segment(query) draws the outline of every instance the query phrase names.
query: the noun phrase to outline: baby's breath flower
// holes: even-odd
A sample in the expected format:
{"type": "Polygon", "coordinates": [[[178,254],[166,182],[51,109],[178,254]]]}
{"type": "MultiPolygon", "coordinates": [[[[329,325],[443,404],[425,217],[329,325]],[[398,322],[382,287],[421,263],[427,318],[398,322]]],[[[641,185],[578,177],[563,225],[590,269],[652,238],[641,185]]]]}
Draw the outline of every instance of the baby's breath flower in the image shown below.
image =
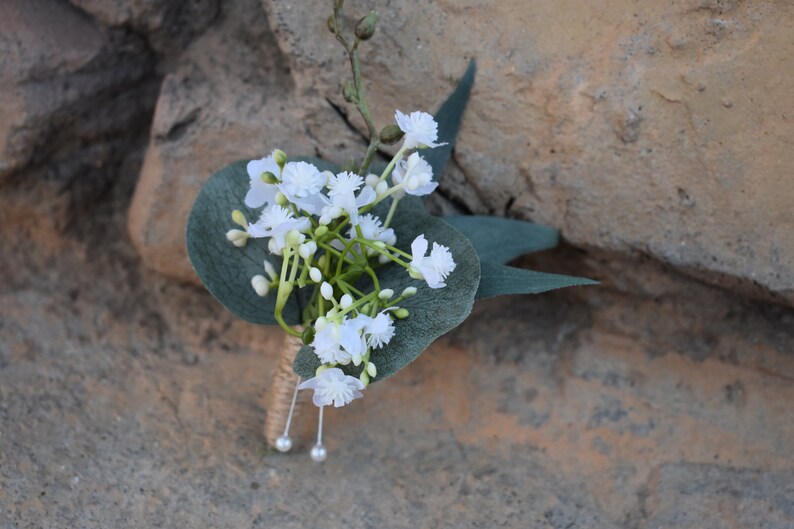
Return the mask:
{"type": "MultiPolygon", "coordinates": [[[[381,241],[392,246],[398,242],[393,228],[384,228],[380,219],[369,213],[359,217],[359,226],[364,238],[371,241],[381,241]]],[[[356,229],[353,226],[348,233],[350,239],[357,237],[356,229]]]]}
{"type": "Polygon", "coordinates": [[[375,191],[370,187],[365,185],[357,195],[355,194],[362,186],[364,179],[360,176],[350,172],[342,172],[330,178],[328,183],[329,193],[328,206],[323,210],[322,214],[331,218],[337,218],[342,212],[347,213],[350,218],[350,222],[354,226],[358,224],[358,210],[362,207],[374,202],[377,197],[375,191]]]}
{"type": "Polygon", "coordinates": [[[425,256],[428,247],[428,243],[423,234],[419,236],[411,243],[412,260],[410,264],[412,277],[425,280],[430,288],[440,288],[446,286],[445,280],[450,273],[455,270],[456,264],[448,248],[447,247],[434,242],[432,251],[429,256],[425,256]]]}
{"type": "Polygon", "coordinates": [[[418,153],[413,153],[405,160],[400,161],[394,169],[392,173],[392,178],[395,184],[402,187],[406,193],[417,196],[421,196],[430,194],[438,187],[438,183],[432,180],[433,177],[432,168],[429,163],[420,157],[418,153]]]}
{"type": "Polygon", "coordinates": [[[381,312],[369,320],[364,328],[364,332],[367,337],[367,344],[373,348],[379,348],[389,343],[395,333],[394,325],[390,316],[385,312],[381,312]]]}
{"type": "Polygon", "coordinates": [[[283,207],[278,205],[272,205],[264,210],[260,218],[256,223],[249,225],[248,232],[252,237],[257,238],[270,237],[269,246],[272,253],[280,254],[287,245],[287,236],[291,231],[306,232],[312,227],[309,219],[304,217],[296,219],[290,211],[283,207]]]}
{"type": "Polygon", "coordinates": [[[270,172],[276,175],[280,174],[281,171],[272,154],[269,156],[261,159],[248,161],[247,170],[250,180],[250,188],[246,196],[244,201],[247,206],[253,208],[257,208],[269,204],[275,204],[275,196],[278,191],[277,186],[272,183],[266,183],[262,178],[265,172],[270,172]]]}
{"type": "Polygon", "coordinates": [[[322,275],[321,271],[317,268],[315,267],[311,267],[309,273],[310,278],[315,282],[320,282],[322,279],[322,275]]]}
{"type": "Polygon", "coordinates": [[[347,375],[339,368],[331,368],[323,371],[315,377],[300,384],[298,389],[314,389],[313,402],[317,407],[327,406],[332,404],[336,407],[340,407],[349,403],[353,400],[364,396],[361,392],[365,386],[358,378],[347,375]]]}
{"type": "Polygon", "coordinates": [[[299,198],[304,198],[316,194],[320,192],[325,183],[325,178],[315,166],[306,162],[290,162],[285,165],[282,177],[282,184],[278,187],[292,202],[292,197],[299,198]]]}
{"type": "Polygon", "coordinates": [[[445,143],[436,143],[438,136],[438,126],[434,118],[428,113],[416,111],[408,115],[404,114],[400,111],[396,110],[395,115],[395,119],[400,129],[405,133],[404,144],[404,148],[409,149],[428,147],[432,148],[447,144],[445,143]]]}

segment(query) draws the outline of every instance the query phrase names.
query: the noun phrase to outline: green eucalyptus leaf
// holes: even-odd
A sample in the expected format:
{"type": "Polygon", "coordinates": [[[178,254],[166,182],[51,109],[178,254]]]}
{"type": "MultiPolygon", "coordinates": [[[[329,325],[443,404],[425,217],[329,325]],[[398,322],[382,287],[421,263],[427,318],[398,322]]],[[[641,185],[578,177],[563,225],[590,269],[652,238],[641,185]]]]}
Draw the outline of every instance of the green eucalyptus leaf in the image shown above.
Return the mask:
{"type": "MultiPolygon", "coordinates": [[[[230,164],[213,175],[203,186],[192,207],[186,230],[186,244],[191,264],[204,285],[215,298],[236,316],[255,324],[277,324],[273,316],[276,297],[275,290],[264,298],[257,295],[250,283],[252,277],[258,274],[264,275],[264,260],[268,259],[278,271],[281,266],[281,258],[268,253],[266,240],[250,239],[244,248],[237,248],[226,239],[226,231],[241,228],[231,221],[231,212],[236,209],[242,211],[250,223],[256,221],[261,211],[245,206],[244,198],[249,188],[249,177],[246,169],[247,159],[230,164]]],[[[306,297],[307,293],[296,291],[282,313],[288,324],[300,324],[301,297],[306,297]]],[[[336,166],[317,158],[303,157],[292,160],[313,163],[321,170],[336,171],[336,166]]]]}
{"type": "Polygon", "coordinates": [[[442,219],[449,223],[463,233],[472,243],[480,259],[486,261],[500,263],[506,263],[524,254],[556,247],[560,238],[557,230],[548,226],[499,217],[477,216],[446,216],[442,219]]]}
{"type": "MultiPolygon", "coordinates": [[[[473,246],[463,234],[445,222],[427,213],[421,201],[415,197],[407,196],[399,204],[392,223],[398,238],[397,247],[409,253],[411,243],[419,234],[424,234],[431,247],[434,241],[449,247],[457,266],[447,279],[447,286],[439,289],[430,289],[425,282],[412,279],[404,268],[392,263],[376,269],[381,288],[391,288],[398,294],[407,286],[415,286],[418,293],[398,304],[411,313],[407,318],[395,322],[395,335],[387,346],[373,351],[370,360],[376,364],[379,375],[371,381],[379,381],[395,373],[413,360],[437,338],[459,325],[470,313],[478,286],[480,275],[480,264],[473,246]]],[[[305,347],[298,354],[293,367],[302,378],[312,378],[320,362],[310,347],[305,347]]],[[[384,218],[390,204],[388,200],[372,210],[377,216],[384,218]]],[[[349,365],[342,368],[349,374],[357,376],[363,367],[349,365]]],[[[365,285],[367,289],[371,289],[371,284],[365,285]]]]}
{"type": "Polygon", "coordinates": [[[476,70],[476,64],[473,58],[469,63],[466,71],[455,89],[435,114],[435,118],[438,123],[438,134],[439,142],[448,142],[446,145],[422,151],[422,156],[431,166],[436,177],[442,174],[445,166],[451,155],[474,81],[476,70]]]}
{"type": "Polygon", "coordinates": [[[511,294],[535,294],[566,287],[575,286],[594,285],[599,283],[590,279],[570,276],[537,272],[490,262],[481,262],[481,277],[476,297],[478,299],[511,294]]]}

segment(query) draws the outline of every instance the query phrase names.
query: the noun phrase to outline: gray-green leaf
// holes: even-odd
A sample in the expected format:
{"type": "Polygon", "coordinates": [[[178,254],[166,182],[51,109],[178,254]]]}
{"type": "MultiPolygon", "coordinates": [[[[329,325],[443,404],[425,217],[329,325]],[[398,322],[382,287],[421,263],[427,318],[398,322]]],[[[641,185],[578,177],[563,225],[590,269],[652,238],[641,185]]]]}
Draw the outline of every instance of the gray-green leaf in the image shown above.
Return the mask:
{"type": "MultiPolygon", "coordinates": [[[[391,288],[398,294],[408,286],[417,286],[417,294],[398,304],[411,312],[406,319],[395,321],[395,335],[386,347],[374,350],[370,360],[376,364],[379,375],[372,381],[379,381],[393,374],[416,358],[437,338],[459,325],[470,313],[480,279],[480,267],[476,252],[466,237],[453,227],[439,219],[428,215],[419,199],[408,196],[401,201],[392,223],[398,238],[398,247],[410,253],[410,244],[418,234],[424,234],[430,243],[437,242],[449,247],[457,266],[447,279],[447,286],[440,289],[430,289],[425,282],[412,279],[403,267],[392,263],[376,270],[382,288],[391,288]]],[[[298,354],[293,367],[302,378],[312,378],[320,362],[309,347],[305,347],[298,354]]],[[[383,219],[389,205],[387,200],[372,211],[383,219]]],[[[357,376],[363,368],[350,365],[343,368],[347,373],[357,376]]]]}
{"type": "Polygon", "coordinates": [[[481,260],[499,263],[505,263],[527,253],[553,248],[558,245],[559,239],[558,230],[548,226],[499,217],[475,216],[447,216],[442,218],[463,233],[472,243],[481,260]]]}
{"type": "Polygon", "coordinates": [[[537,272],[490,262],[481,262],[481,277],[476,297],[478,299],[511,294],[535,294],[561,288],[572,286],[594,285],[599,283],[590,279],[570,276],[537,272]]]}

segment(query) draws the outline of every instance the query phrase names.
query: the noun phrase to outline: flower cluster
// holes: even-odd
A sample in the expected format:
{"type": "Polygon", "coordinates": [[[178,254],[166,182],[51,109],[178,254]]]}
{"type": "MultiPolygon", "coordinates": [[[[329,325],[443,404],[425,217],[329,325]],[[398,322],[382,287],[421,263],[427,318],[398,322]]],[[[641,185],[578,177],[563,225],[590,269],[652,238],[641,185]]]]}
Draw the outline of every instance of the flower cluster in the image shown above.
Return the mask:
{"type": "Polygon", "coordinates": [[[415,111],[408,116],[397,110],[395,120],[403,136],[403,143],[382,174],[362,175],[346,171],[333,174],[305,161],[289,161],[284,151],[276,150],[265,158],[250,161],[247,166],[251,185],[244,202],[249,208],[262,209],[258,219],[249,224],[240,211],[233,212],[233,219],[245,230],[231,229],[226,236],[235,246],[242,247],[252,239],[264,239],[271,254],[281,257],[281,270],[277,271],[269,261],[264,262],[264,273],[251,277],[251,286],[259,296],[276,295],[274,316],[285,330],[310,345],[322,364],[315,377],[302,383],[300,389],[314,389],[314,403],[318,406],[342,406],[362,396],[361,392],[377,374],[377,353],[394,338],[399,320],[409,316],[409,311],[398,304],[418,291],[412,285],[398,294],[379,282],[378,271],[383,267],[401,266],[410,277],[424,282],[433,289],[446,287],[446,278],[455,270],[456,264],[449,248],[434,240],[428,254],[429,242],[424,235],[417,236],[410,244],[410,254],[397,247],[397,237],[391,225],[401,199],[406,195],[423,196],[432,193],[438,186],[429,163],[420,156],[419,149],[438,147],[438,126],[431,115],[415,111]],[[303,314],[303,330],[285,324],[282,312],[295,287],[311,289],[310,300],[303,314]],[[384,218],[376,216],[373,208],[388,198],[391,204],[384,218]],[[358,377],[348,375],[338,367],[351,365],[345,371],[359,373],[358,377]]]}

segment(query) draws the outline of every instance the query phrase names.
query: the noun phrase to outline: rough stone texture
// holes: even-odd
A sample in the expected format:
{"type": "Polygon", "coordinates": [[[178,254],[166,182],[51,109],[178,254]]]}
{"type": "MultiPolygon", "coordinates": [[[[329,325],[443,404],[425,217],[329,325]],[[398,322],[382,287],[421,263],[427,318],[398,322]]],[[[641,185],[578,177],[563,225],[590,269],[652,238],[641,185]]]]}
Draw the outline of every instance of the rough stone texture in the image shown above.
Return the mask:
{"type": "MultiPolygon", "coordinates": [[[[332,454],[322,467],[311,462],[303,450],[288,456],[266,452],[262,435],[264,398],[280,335],[233,319],[202,290],[178,285],[145,270],[123,235],[129,175],[78,234],[59,238],[57,247],[47,227],[20,235],[24,218],[9,219],[0,235],[3,249],[0,290],[0,526],[11,528],[57,527],[152,527],[417,528],[503,527],[578,528],[794,528],[794,412],[789,404],[794,398],[794,313],[789,309],[750,302],[658,268],[652,261],[636,267],[629,281],[649,273],[659,278],[655,291],[629,297],[616,286],[480,303],[468,322],[387,383],[371,386],[365,399],[328,415],[325,440],[332,454]],[[681,289],[704,305],[675,295],[681,289]]],[[[583,270],[602,263],[569,249],[548,258],[583,270]]],[[[544,268],[546,259],[530,263],[544,268]]]]}
{"type": "MultiPolygon", "coordinates": [[[[470,209],[527,218],[559,226],[567,239],[577,245],[646,253],[719,284],[771,292],[794,301],[794,210],[789,206],[794,195],[794,127],[785,107],[794,85],[794,6],[788,1],[711,1],[595,3],[581,0],[526,2],[522,0],[495,2],[484,0],[392,3],[382,8],[362,0],[353,3],[358,14],[376,6],[383,14],[376,48],[363,51],[367,77],[378,82],[372,91],[377,117],[385,124],[394,108],[435,108],[473,56],[478,60],[479,74],[455,156],[470,186],[477,190],[482,203],[462,199],[470,209]]],[[[337,86],[346,74],[341,51],[328,45],[328,36],[321,30],[324,14],[300,8],[294,1],[263,1],[282,47],[292,62],[297,86],[328,91],[339,101],[337,86]]]]}
{"type": "Polygon", "coordinates": [[[351,155],[361,151],[361,140],[350,133],[328,103],[318,94],[296,98],[288,63],[275,45],[264,13],[255,0],[236,0],[225,3],[221,21],[194,42],[180,59],[177,67],[164,78],[153,122],[150,144],[130,214],[130,232],[147,265],[162,273],[187,281],[197,281],[187,260],[184,239],[186,219],[193,201],[202,183],[216,170],[233,161],[267,154],[278,146],[303,155],[351,155]],[[340,130],[325,130],[335,120],[340,130]]]}
{"type": "Polygon", "coordinates": [[[393,108],[434,107],[445,97],[470,56],[477,56],[481,73],[437,210],[490,212],[552,222],[574,245],[520,262],[536,269],[599,277],[601,287],[478,303],[471,318],[388,383],[371,386],[365,399],[329,415],[326,439],[332,457],[322,466],[313,465],[303,450],[287,457],[264,450],[265,395],[280,335],[233,319],[203,291],[162,277],[193,278],[181,247],[186,212],[201,182],[229,160],[265,153],[276,145],[341,161],[360,152],[362,140],[335,90],[346,65],[322,26],[326,11],[295,2],[205,1],[34,0],[0,3],[0,397],[0,528],[312,527],[787,528],[794,528],[794,311],[782,304],[742,296],[769,290],[783,301],[792,283],[790,115],[792,7],[787,2],[697,1],[594,4],[590,2],[410,2],[376,6],[384,14],[379,48],[364,52],[381,123],[393,108]]]}

